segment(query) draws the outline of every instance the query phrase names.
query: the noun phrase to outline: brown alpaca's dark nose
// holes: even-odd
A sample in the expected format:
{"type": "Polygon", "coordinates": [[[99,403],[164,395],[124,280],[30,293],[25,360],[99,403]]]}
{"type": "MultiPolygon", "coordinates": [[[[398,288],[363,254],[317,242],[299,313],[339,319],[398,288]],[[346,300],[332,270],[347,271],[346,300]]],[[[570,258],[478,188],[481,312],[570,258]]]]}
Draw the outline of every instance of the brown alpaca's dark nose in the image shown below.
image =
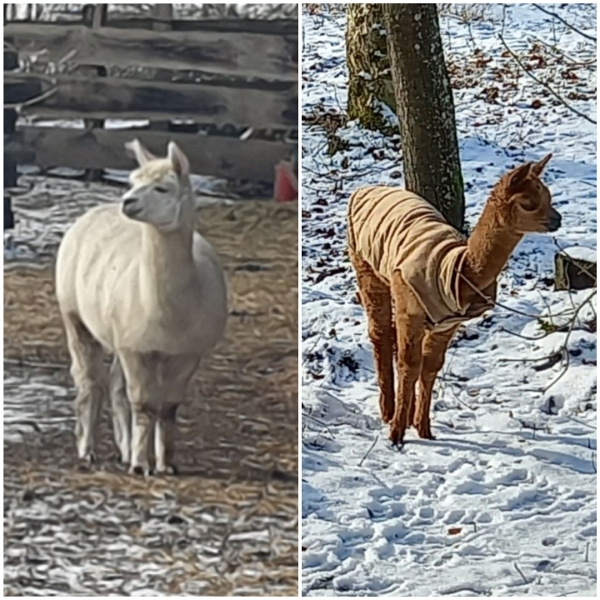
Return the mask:
{"type": "Polygon", "coordinates": [[[548,225],[548,231],[553,232],[557,231],[560,227],[562,222],[562,218],[560,214],[555,209],[551,209],[551,212],[548,225]]]}

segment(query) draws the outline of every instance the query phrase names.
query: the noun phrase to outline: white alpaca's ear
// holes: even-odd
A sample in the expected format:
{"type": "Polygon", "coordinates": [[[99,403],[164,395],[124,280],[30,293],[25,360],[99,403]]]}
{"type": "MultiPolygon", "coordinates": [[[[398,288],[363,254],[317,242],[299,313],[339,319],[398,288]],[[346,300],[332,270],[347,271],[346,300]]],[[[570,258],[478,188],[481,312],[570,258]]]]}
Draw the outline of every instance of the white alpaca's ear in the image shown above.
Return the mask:
{"type": "Polygon", "coordinates": [[[552,157],[552,153],[549,153],[549,154],[539,161],[540,162],[533,163],[532,167],[532,171],[535,175],[539,177],[542,173],[547,164],[552,157]]]}
{"type": "Polygon", "coordinates": [[[171,141],[168,145],[168,157],[172,164],[175,173],[180,177],[185,176],[189,176],[189,162],[182,150],[178,147],[176,143],[171,141]]]}
{"type": "Polygon", "coordinates": [[[129,142],[125,143],[126,150],[133,154],[136,159],[138,163],[141,167],[151,161],[157,158],[145,148],[137,138],[129,142]]]}

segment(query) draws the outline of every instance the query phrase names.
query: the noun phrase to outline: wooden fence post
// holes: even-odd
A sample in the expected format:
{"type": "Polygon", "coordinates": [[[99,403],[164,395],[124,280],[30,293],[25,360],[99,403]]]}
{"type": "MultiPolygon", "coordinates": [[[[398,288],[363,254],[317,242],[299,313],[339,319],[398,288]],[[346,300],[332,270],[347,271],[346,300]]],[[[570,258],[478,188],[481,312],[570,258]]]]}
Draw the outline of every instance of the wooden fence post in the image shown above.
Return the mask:
{"type": "MultiPolygon", "coordinates": [[[[16,108],[4,108],[4,141],[5,145],[4,158],[4,225],[4,230],[14,228],[14,214],[12,208],[10,195],[6,191],[7,188],[11,188],[15,186],[17,181],[17,167],[16,162],[12,156],[6,152],[6,142],[15,131],[17,116],[16,108]]],[[[5,45],[4,50],[4,71],[12,71],[18,69],[18,53],[5,45]]]]}
{"type": "MultiPolygon", "coordinates": [[[[92,5],[85,5],[83,8],[82,20],[83,24],[93,29],[98,29],[107,25],[108,9],[108,4],[96,4],[92,5]]],[[[104,169],[88,169],[85,172],[84,180],[88,182],[101,181],[104,169]]],[[[84,119],[84,125],[85,129],[104,128],[104,119],[84,119]]],[[[92,73],[98,77],[107,77],[107,70],[104,64],[90,67],[92,73]]]]}
{"type": "Polygon", "coordinates": [[[158,20],[153,22],[153,29],[159,31],[168,31],[172,29],[171,22],[173,18],[173,4],[154,4],[152,8],[152,17],[158,20]]]}

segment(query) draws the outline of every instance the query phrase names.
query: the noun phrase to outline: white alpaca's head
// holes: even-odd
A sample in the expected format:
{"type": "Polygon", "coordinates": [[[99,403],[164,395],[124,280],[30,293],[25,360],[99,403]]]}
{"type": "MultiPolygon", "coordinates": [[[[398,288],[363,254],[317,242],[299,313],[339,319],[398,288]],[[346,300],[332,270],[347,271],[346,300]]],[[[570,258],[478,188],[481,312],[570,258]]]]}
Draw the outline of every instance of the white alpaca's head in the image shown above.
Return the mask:
{"type": "Polygon", "coordinates": [[[157,158],[144,147],[138,139],[126,143],[126,148],[134,154],[140,167],[129,175],[129,180],[132,187],[122,196],[122,213],[128,218],[153,225],[158,229],[165,232],[175,231],[191,221],[193,210],[189,172],[189,163],[187,157],[173,141],[168,144],[167,158],[157,158]]]}

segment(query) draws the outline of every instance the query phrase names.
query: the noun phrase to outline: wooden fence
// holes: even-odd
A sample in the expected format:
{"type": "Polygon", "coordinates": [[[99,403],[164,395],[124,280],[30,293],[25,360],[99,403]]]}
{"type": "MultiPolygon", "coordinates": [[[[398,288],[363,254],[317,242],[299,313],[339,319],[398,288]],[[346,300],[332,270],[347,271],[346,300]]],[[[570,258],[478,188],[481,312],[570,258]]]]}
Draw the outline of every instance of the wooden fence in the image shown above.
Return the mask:
{"type": "Polygon", "coordinates": [[[164,156],[167,141],[173,139],[187,152],[193,173],[238,179],[272,182],[274,164],[290,156],[297,144],[298,122],[298,22],[294,20],[267,21],[239,19],[214,21],[180,20],[172,19],[172,5],[154,5],[151,16],[111,17],[106,5],[85,5],[78,20],[54,21],[17,21],[5,23],[4,42],[18,52],[22,67],[19,72],[7,71],[5,46],[5,102],[25,102],[19,109],[19,116],[32,118],[18,121],[14,132],[5,137],[5,164],[9,155],[30,157],[29,163],[43,168],[66,167],[78,169],[130,169],[135,165],[124,149],[124,143],[136,136],[152,151],[164,156]],[[77,128],[64,120],[82,119],[86,126],[77,128]],[[108,119],[119,120],[117,126],[104,123],[108,119]],[[49,126],[35,125],[40,122],[58,121],[49,126]],[[122,121],[138,121],[134,129],[122,121]],[[37,100],[27,102],[37,90],[37,100]]]}

